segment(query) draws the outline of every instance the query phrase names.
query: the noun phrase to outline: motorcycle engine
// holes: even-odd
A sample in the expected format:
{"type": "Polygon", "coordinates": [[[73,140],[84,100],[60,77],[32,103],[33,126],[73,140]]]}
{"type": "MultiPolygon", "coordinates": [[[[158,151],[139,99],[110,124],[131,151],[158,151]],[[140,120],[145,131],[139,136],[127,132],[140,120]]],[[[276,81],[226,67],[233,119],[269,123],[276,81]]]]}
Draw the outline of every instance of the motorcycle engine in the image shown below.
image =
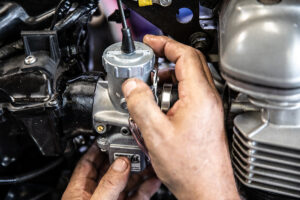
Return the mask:
{"type": "MultiPolygon", "coordinates": [[[[153,1],[147,6],[141,6],[140,1],[130,0],[123,0],[126,10],[120,9],[114,12],[99,0],[17,1],[4,1],[0,3],[0,199],[10,200],[21,199],[60,199],[68,180],[77,161],[91,144],[96,142],[101,151],[106,152],[111,164],[118,156],[127,156],[131,161],[131,172],[135,173],[143,171],[150,163],[142,137],[137,126],[130,117],[121,88],[123,82],[130,78],[139,78],[150,86],[158,105],[164,113],[178,100],[177,84],[172,81],[159,80],[158,74],[164,68],[171,68],[175,66],[163,58],[156,58],[152,49],[141,42],[132,40],[142,38],[138,33],[154,25],[159,28],[159,32],[202,51],[206,58],[217,88],[223,100],[226,113],[226,126],[232,162],[239,191],[243,199],[270,199],[275,200],[300,198],[300,99],[300,65],[298,61],[300,2],[296,0],[197,0],[185,1],[177,0],[153,1]],[[113,41],[114,30],[123,34],[123,42],[113,41]],[[101,18],[101,25],[92,26],[93,18],[101,18]],[[123,28],[111,29],[112,25],[122,22],[123,28]],[[109,21],[103,20],[106,16],[109,21]]],[[[175,199],[163,186],[153,199],[175,199]]]]}
{"type": "Polygon", "coordinates": [[[238,114],[233,121],[232,161],[237,179],[244,185],[248,187],[296,198],[300,198],[300,137],[299,132],[300,100],[299,96],[300,76],[300,65],[298,55],[298,50],[300,38],[299,23],[299,1],[277,1],[233,0],[228,2],[221,14],[220,21],[220,58],[222,74],[230,88],[242,94],[247,95],[248,102],[257,108],[257,111],[251,111],[238,114]]]}

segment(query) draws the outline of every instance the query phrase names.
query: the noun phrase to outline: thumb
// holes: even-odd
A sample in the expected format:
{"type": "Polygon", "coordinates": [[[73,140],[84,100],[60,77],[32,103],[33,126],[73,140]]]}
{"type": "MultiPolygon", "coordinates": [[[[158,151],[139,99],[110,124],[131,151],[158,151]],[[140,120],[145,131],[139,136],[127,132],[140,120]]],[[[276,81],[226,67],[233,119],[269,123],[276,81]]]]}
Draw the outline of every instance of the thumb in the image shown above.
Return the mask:
{"type": "Polygon", "coordinates": [[[136,123],[143,134],[144,139],[148,148],[151,149],[152,145],[158,144],[164,136],[164,134],[161,127],[168,128],[172,128],[171,123],[167,117],[160,109],[156,103],[152,92],[148,85],[145,84],[142,80],[136,79],[129,79],[123,83],[123,93],[125,97],[127,104],[128,109],[131,116],[136,123]]]}
{"type": "Polygon", "coordinates": [[[91,199],[92,200],[116,200],[118,199],[121,192],[123,191],[127,184],[128,179],[130,172],[130,163],[127,158],[117,158],[111,166],[107,172],[103,177],[97,187],[91,199]]]}

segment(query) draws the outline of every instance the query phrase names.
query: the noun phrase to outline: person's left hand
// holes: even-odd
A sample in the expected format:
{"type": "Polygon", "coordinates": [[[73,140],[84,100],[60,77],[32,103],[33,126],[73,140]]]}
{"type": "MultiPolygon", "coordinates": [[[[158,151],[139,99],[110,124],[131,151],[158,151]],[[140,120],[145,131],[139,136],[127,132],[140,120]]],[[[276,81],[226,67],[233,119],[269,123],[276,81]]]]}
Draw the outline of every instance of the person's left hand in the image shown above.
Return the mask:
{"type": "Polygon", "coordinates": [[[132,174],[129,179],[130,171],[130,161],[126,158],[118,158],[109,168],[108,163],[109,163],[105,155],[101,153],[96,145],[93,145],[78,163],[74,171],[67,188],[62,197],[62,200],[149,200],[154,193],[159,189],[161,182],[156,178],[154,178],[154,172],[150,169],[145,170],[142,174],[132,174]]]}

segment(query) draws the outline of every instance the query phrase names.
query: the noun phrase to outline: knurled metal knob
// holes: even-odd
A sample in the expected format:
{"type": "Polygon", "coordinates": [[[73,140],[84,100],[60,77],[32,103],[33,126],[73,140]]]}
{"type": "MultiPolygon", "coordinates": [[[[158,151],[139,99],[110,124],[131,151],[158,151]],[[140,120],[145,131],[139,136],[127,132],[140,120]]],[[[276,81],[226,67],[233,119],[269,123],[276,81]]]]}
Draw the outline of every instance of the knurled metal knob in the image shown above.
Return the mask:
{"type": "Polygon", "coordinates": [[[144,75],[150,73],[153,69],[154,64],[155,60],[155,56],[153,50],[148,46],[143,43],[139,42],[135,42],[136,51],[131,54],[126,54],[121,51],[121,43],[117,43],[110,46],[106,49],[104,53],[102,58],[104,67],[107,73],[117,78],[126,79],[135,77],[143,79],[144,75]]]}

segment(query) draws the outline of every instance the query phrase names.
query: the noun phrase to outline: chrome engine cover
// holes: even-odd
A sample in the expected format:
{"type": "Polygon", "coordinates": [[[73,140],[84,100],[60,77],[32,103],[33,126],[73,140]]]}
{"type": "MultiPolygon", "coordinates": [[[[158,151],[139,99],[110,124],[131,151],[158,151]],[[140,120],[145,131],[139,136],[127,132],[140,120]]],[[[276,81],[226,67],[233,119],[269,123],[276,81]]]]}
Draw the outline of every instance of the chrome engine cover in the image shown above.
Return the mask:
{"type": "Polygon", "coordinates": [[[264,4],[256,0],[231,0],[225,5],[220,17],[220,57],[222,74],[230,88],[247,95],[252,104],[258,107],[260,111],[245,112],[237,116],[234,120],[234,125],[232,149],[232,160],[236,177],[243,184],[249,187],[293,197],[300,198],[300,76],[300,60],[298,55],[300,51],[300,1],[294,0],[285,0],[272,4],[264,4]]]}
{"type": "Polygon", "coordinates": [[[282,0],[279,4],[267,5],[260,3],[256,0],[233,0],[229,2],[221,16],[220,25],[220,36],[221,40],[220,47],[221,64],[224,73],[239,80],[253,84],[258,84],[264,86],[287,89],[300,87],[300,62],[299,58],[300,44],[300,2],[297,0],[282,0]]]}

